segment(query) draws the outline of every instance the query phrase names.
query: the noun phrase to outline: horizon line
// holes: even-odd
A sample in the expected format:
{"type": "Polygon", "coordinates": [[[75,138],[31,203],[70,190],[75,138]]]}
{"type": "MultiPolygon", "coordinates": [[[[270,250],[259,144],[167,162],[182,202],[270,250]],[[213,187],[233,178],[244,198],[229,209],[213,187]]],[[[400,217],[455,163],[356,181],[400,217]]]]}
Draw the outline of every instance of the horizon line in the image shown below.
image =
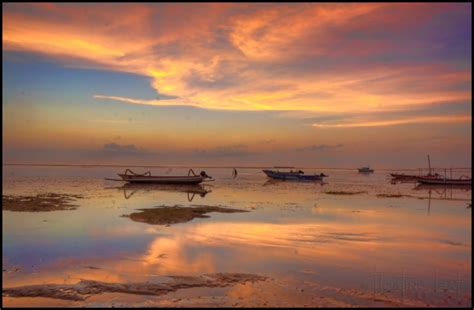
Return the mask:
{"type": "MultiPolygon", "coordinates": [[[[67,164],[63,163],[59,164],[35,163],[2,163],[3,166],[33,166],[56,167],[125,167],[133,167],[156,168],[187,168],[194,167],[214,169],[219,168],[232,168],[251,169],[255,169],[276,168],[279,166],[232,166],[228,165],[218,166],[194,165],[142,165],[132,164],[128,165],[120,164],[67,164]]],[[[322,167],[300,166],[291,166],[295,169],[297,168],[306,169],[321,169],[344,170],[355,170],[360,167],[347,168],[339,167],[322,167]]],[[[380,168],[376,170],[384,171],[401,170],[429,170],[429,168],[380,168]]],[[[433,167],[430,169],[449,169],[468,170],[472,170],[472,167],[433,167]]]]}

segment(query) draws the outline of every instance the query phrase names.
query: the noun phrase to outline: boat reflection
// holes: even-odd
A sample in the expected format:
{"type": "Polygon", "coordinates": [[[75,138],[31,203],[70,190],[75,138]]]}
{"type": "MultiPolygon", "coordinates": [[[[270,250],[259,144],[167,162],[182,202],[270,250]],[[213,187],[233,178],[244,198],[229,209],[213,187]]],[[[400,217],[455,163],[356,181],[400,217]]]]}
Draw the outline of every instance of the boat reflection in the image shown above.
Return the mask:
{"type": "Polygon", "coordinates": [[[437,199],[449,200],[453,200],[468,201],[472,199],[461,198],[460,196],[465,196],[465,193],[471,190],[471,185],[447,185],[449,186],[441,185],[435,185],[419,184],[414,187],[414,190],[421,191],[428,191],[430,198],[432,192],[437,195],[437,199]]]}
{"type": "Polygon", "coordinates": [[[449,190],[451,193],[453,190],[470,191],[471,189],[471,185],[456,185],[432,184],[434,185],[428,184],[419,184],[414,188],[417,190],[433,190],[446,192],[449,190]]]}
{"type": "Polygon", "coordinates": [[[415,190],[422,191],[428,191],[428,216],[430,213],[431,199],[442,200],[468,201],[471,200],[458,197],[455,192],[464,192],[472,190],[470,185],[438,185],[419,184],[414,187],[415,190]],[[436,198],[432,198],[432,193],[436,194],[436,198]]]}
{"type": "Polygon", "coordinates": [[[298,180],[289,180],[273,179],[269,179],[261,186],[278,185],[284,184],[288,184],[292,183],[292,184],[296,183],[311,184],[311,183],[318,184],[321,186],[322,186],[328,183],[321,180],[314,181],[298,180]]]}
{"type": "Polygon", "coordinates": [[[164,191],[167,192],[182,192],[187,194],[188,201],[190,202],[194,199],[195,195],[199,195],[201,197],[205,197],[211,190],[204,186],[199,184],[183,184],[179,185],[175,184],[148,184],[128,183],[116,188],[122,189],[124,194],[125,199],[130,199],[135,193],[140,192],[164,191]]]}
{"type": "Polygon", "coordinates": [[[402,178],[392,178],[390,181],[391,184],[394,185],[399,184],[412,183],[416,183],[416,179],[402,178]]]}

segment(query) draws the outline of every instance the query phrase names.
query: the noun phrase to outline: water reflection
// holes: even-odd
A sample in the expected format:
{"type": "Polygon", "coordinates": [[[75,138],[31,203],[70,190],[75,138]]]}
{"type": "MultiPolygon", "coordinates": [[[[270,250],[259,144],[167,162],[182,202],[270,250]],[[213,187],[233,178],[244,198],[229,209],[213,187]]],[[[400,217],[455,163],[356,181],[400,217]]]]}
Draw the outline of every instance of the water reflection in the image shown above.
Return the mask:
{"type": "Polygon", "coordinates": [[[187,184],[183,185],[165,184],[147,184],[127,183],[120,187],[115,187],[115,188],[123,190],[124,197],[128,200],[129,199],[138,192],[148,193],[156,191],[160,192],[181,192],[187,194],[188,201],[191,202],[194,198],[196,194],[203,198],[212,191],[207,187],[200,184],[187,184]]]}
{"type": "Polygon", "coordinates": [[[410,179],[396,178],[392,178],[390,181],[390,183],[393,185],[400,184],[411,183],[415,183],[416,185],[416,180],[410,179]]]}
{"type": "MultiPolygon", "coordinates": [[[[74,283],[81,279],[95,280],[107,282],[142,282],[168,275],[199,275],[205,273],[228,272],[243,272],[269,276],[274,279],[279,279],[283,284],[300,278],[307,284],[298,286],[300,290],[308,291],[309,283],[342,288],[349,284],[353,286],[355,294],[346,300],[359,298],[361,285],[367,281],[374,266],[387,277],[396,275],[403,270],[409,276],[428,283],[436,270],[440,270],[439,281],[456,273],[469,275],[470,265],[466,264],[465,255],[470,250],[469,240],[447,238],[443,231],[427,231],[421,228],[421,223],[409,217],[402,221],[384,220],[386,216],[394,219],[399,210],[389,210],[388,214],[374,214],[360,223],[365,217],[358,213],[350,216],[360,219],[337,224],[329,218],[323,222],[315,223],[311,220],[304,222],[271,223],[267,224],[235,221],[225,222],[213,221],[196,222],[170,228],[167,234],[155,236],[142,250],[132,251],[127,256],[119,255],[85,258],[79,260],[75,257],[69,264],[57,265],[34,276],[8,279],[8,287],[42,283],[59,283],[63,280],[68,283],[74,283]],[[91,265],[95,268],[83,268],[91,265]]],[[[334,216],[344,211],[342,205],[335,204],[320,208],[334,216]]],[[[461,290],[468,293],[468,278],[461,290]]],[[[439,227],[439,221],[432,226],[439,227]]],[[[120,297],[125,300],[130,297],[120,297]]]]}
{"type": "Polygon", "coordinates": [[[312,184],[313,184],[322,186],[326,184],[328,183],[321,180],[314,181],[296,180],[287,180],[273,179],[269,179],[261,186],[278,185],[293,183],[312,184]]]}
{"type": "Polygon", "coordinates": [[[433,193],[437,199],[447,200],[462,201],[470,201],[471,199],[465,197],[467,192],[471,191],[471,186],[461,185],[448,185],[450,186],[442,185],[437,185],[419,184],[413,188],[416,191],[423,192],[427,191],[429,196],[428,198],[431,199],[433,193]]]}
{"type": "Polygon", "coordinates": [[[418,198],[423,199],[428,199],[428,203],[427,212],[430,216],[431,204],[432,199],[441,200],[464,201],[469,201],[472,199],[463,198],[459,197],[471,190],[471,185],[437,185],[421,184],[417,184],[413,189],[420,192],[428,192],[428,197],[424,196],[418,198]]]}
{"type": "MultiPolygon", "coordinates": [[[[471,210],[465,208],[465,201],[471,202],[470,188],[448,188],[408,184],[390,185],[385,174],[374,174],[369,178],[345,171],[332,171],[330,183],[316,182],[291,182],[265,179],[260,171],[239,169],[238,179],[231,178],[229,169],[216,169],[211,172],[218,180],[213,184],[178,186],[174,185],[134,184],[105,188],[113,184],[103,181],[104,175],[110,175],[108,168],[97,172],[95,177],[88,176],[82,171],[43,176],[38,172],[30,177],[26,171],[20,170],[25,175],[4,177],[4,195],[35,195],[42,192],[58,192],[84,195],[79,208],[66,212],[3,212],[4,287],[61,283],[76,283],[81,279],[123,283],[152,281],[167,275],[191,276],[206,273],[229,273],[240,272],[268,276],[274,280],[253,286],[228,288],[240,297],[248,290],[247,306],[259,305],[251,296],[273,302],[278,306],[296,306],[301,298],[281,297],[283,291],[307,294],[309,305],[317,306],[334,297],[329,305],[364,306],[371,305],[370,286],[366,286],[374,270],[384,273],[384,287],[400,273],[426,284],[420,295],[413,295],[412,300],[438,306],[470,302],[471,270],[471,210]],[[230,214],[214,212],[207,218],[197,218],[185,223],[155,226],[133,221],[123,216],[159,206],[203,207],[185,200],[185,195],[191,200],[197,195],[206,199],[205,205],[250,211],[230,214]],[[460,274],[464,285],[458,289],[432,293],[433,276],[438,283],[446,283],[460,274]],[[329,191],[365,191],[359,195],[328,195],[329,191]],[[322,288],[316,300],[312,291],[318,284],[322,288]],[[343,288],[356,293],[343,296],[343,288]],[[272,283],[279,288],[268,289],[272,283]],[[335,288],[329,294],[327,287],[335,288]]],[[[114,299],[122,305],[162,300],[171,303],[177,295],[162,297],[125,296],[105,294],[80,304],[64,303],[69,306],[92,306],[100,299],[100,305],[111,307],[114,299]]],[[[3,298],[11,305],[41,305],[41,299],[3,298]]],[[[207,296],[231,300],[229,291],[221,290],[219,294],[212,291],[207,296]]],[[[195,290],[199,298],[205,295],[202,290],[195,290]]],[[[178,298],[189,298],[189,293],[183,293],[178,298]]],[[[177,306],[200,305],[193,302],[177,306]]],[[[394,305],[390,300],[380,306],[394,305]]],[[[409,305],[405,297],[400,305],[409,305]]],[[[138,306],[154,306],[145,303],[138,306]]]]}
{"type": "Polygon", "coordinates": [[[423,184],[419,184],[414,188],[417,190],[430,190],[441,191],[444,193],[450,192],[452,195],[453,191],[470,191],[471,189],[471,185],[445,185],[441,184],[437,185],[423,184]]]}

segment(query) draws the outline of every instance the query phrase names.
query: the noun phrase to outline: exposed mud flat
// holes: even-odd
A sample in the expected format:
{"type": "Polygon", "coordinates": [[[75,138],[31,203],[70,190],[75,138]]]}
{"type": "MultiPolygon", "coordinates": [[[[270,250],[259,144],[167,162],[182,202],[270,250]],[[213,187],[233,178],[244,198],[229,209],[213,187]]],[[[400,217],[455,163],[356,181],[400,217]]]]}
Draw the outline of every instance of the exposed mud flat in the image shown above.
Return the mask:
{"type": "MultiPolygon", "coordinates": [[[[111,307],[134,307],[132,308],[168,307],[176,308],[225,307],[275,307],[279,308],[286,307],[307,307],[311,308],[318,307],[429,307],[433,305],[414,299],[407,295],[402,296],[397,292],[375,291],[350,288],[346,289],[327,285],[312,281],[305,281],[304,285],[300,283],[270,278],[264,281],[240,283],[235,287],[231,288],[224,294],[216,294],[210,292],[187,290],[181,290],[164,295],[138,300],[116,298],[111,307]]],[[[111,306],[110,295],[103,296],[96,295],[88,299],[83,303],[74,305],[80,307],[107,307],[111,306]]],[[[457,306],[470,305],[470,300],[465,297],[458,297],[457,306]]],[[[456,303],[449,303],[448,305],[456,305],[456,303]]],[[[16,303],[22,299],[15,299],[16,303]]]]}
{"type": "Polygon", "coordinates": [[[415,188],[413,184],[391,185],[382,173],[365,179],[352,171],[333,171],[329,184],[283,182],[266,186],[260,170],[245,170],[232,180],[228,169],[214,169],[217,183],[206,185],[213,193],[190,202],[188,190],[156,186],[131,188],[109,189],[114,183],[104,182],[102,177],[116,173],[116,167],[100,168],[6,167],[3,195],[26,196],[49,193],[84,195],[84,199],[69,202],[80,206],[72,212],[13,212],[4,210],[3,262],[3,304],[7,307],[375,307],[468,307],[472,304],[471,297],[471,192],[463,189],[415,188]],[[237,272],[267,276],[269,280],[234,284],[226,287],[191,287],[157,295],[160,287],[175,281],[169,275],[199,276],[218,273],[237,272]],[[250,211],[244,213],[203,213],[185,223],[158,225],[140,223],[120,216],[125,214],[142,213],[141,209],[158,209],[160,206],[192,208],[213,212],[217,206],[229,212],[229,208],[250,211]],[[51,290],[73,298],[50,298],[51,290]],[[34,285],[28,293],[14,290],[34,285]],[[76,292],[80,287],[86,287],[83,295],[76,292]],[[96,282],[79,284],[82,279],[96,282]],[[139,292],[121,293],[125,290],[139,292]]]}
{"type": "Polygon", "coordinates": [[[218,273],[214,274],[207,274],[195,277],[191,276],[169,276],[170,281],[159,283],[143,282],[145,283],[111,283],[89,280],[82,280],[75,284],[45,284],[25,286],[10,288],[4,288],[2,293],[3,297],[41,297],[77,301],[82,301],[94,295],[105,293],[119,293],[141,295],[162,295],[182,289],[186,288],[207,287],[224,287],[241,283],[265,281],[267,277],[257,275],[240,273],[218,273]]]}
{"type": "Polygon", "coordinates": [[[39,194],[35,196],[23,196],[3,195],[2,200],[3,210],[22,212],[43,212],[48,211],[71,210],[77,209],[78,205],[71,204],[74,201],[84,197],[80,195],[65,194],[47,193],[45,194],[39,194]]]}
{"type": "Polygon", "coordinates": [[[346,191],[326,191],[325,194],[336,195],[350,195],[365,194],[368,192],[366,191],[358,191],[354,192],[346,191]]]}
{"type": "Polygon", "coordinates": [[[133,213],[129,215],[123,215],[124,217],[128,217],[134,221],[146,223],[154,225],[167,225],[179,223],[184,223],[190,221],[195,218],[209,218],[209,216],[204,214],[211,212],[231,213],[244,212],[250,212],[245,210],[234,209],[216,206],[208,206],[204,205],[195,207],[182,207],[177,205],[175,206],[164,206],[148,209],[138,209],[142,212],[133,213]]]}

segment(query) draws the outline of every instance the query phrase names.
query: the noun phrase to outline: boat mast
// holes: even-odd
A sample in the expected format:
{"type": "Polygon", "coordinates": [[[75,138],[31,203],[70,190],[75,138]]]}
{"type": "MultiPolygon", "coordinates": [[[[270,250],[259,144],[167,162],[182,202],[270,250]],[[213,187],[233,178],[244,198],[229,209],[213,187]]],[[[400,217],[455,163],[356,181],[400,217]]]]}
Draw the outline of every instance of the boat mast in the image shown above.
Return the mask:
{"type": "Polygon", "coordinates": [[[429,175],[431,175],[431,170],[430,157],[431,156],[427,155],[428,159],[429,169],[429,175]]]}

